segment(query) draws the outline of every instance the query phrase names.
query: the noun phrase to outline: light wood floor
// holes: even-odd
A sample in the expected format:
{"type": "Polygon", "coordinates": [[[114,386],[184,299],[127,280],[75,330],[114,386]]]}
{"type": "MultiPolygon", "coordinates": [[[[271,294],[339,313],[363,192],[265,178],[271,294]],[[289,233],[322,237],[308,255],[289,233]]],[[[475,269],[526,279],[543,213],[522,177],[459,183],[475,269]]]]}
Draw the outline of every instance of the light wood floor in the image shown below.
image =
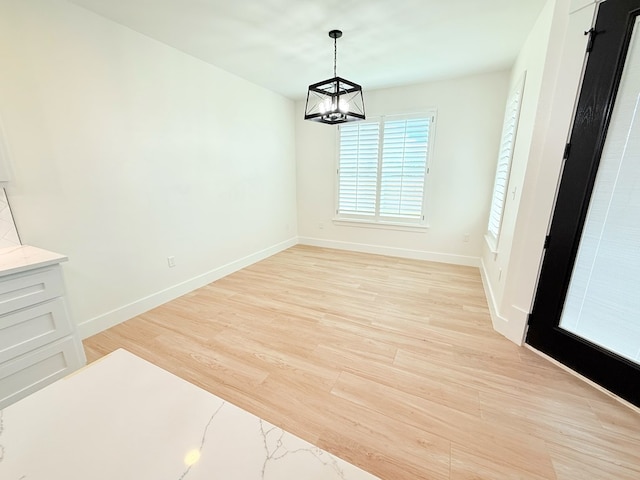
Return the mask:
{"type": "Polygon", "coordinates": [[[493,331],[478,269],[465,267],[297,246],[86,340],[84,345],[91,362],[120,346],[384,479],[640,479],[640,415],[526,349],[516,346],[493,331]]]}

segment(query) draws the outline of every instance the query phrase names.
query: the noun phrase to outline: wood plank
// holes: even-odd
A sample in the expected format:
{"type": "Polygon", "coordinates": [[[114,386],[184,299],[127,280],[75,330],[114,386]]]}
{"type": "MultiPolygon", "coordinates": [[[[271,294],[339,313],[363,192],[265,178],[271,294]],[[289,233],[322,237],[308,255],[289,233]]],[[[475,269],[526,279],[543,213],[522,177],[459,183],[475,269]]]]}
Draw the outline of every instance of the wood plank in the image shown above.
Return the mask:
{"type": "Polygon", "coordinates": [[[121,347],[385,479],[611,479],[640,478],[640,415],[523,347],[516,346],[493,331],[478,268],[459,266],[303,246],[296,246],[99,334],[84,341],[89,362],[121,347]]]}

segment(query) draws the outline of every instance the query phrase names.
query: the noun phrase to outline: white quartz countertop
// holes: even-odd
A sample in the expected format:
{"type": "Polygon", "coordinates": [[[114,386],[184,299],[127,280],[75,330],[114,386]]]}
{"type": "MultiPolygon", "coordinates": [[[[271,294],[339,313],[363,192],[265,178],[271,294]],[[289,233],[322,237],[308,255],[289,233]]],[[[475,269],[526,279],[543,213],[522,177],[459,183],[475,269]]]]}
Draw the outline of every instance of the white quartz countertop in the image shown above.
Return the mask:
{"type": "Polygon", "coordinates": [[[8,480],[205,480],[218,479],[243,480],[376,480],[374,476],[155,366],[124,350],[117,350],[103,359],[35,393],[0,411],[0,478],[8,480]]]}
{"type": "Polygon", "coordinates": [[[12,274],[31,269],[59,263],[68,260],[66,256],[35,247],[26,245],[2,248],[0,250],[0,276],[12,274]]]}

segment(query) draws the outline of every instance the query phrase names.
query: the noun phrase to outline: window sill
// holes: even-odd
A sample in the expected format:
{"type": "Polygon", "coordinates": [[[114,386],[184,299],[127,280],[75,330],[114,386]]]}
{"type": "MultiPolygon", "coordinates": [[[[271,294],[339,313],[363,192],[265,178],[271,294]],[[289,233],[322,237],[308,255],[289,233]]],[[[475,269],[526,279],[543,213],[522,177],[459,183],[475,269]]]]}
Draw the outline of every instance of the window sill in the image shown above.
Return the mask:
{"type": "Polygon", "coordinates": [[[495,255],[499,254],[498,253],[498,250],[496,241],[487,234],[485,234],[484,238],[491,253],[495,255]]]}
{"type": "Polygon", "coordinates": [[[378,222],[356,219],[333,218],[333,224],[340,226],[358,227],[365,228],[383,229],[401,231],[424,233],[429,229],[428,225],[413,224],[390,222],[378,222]]]}

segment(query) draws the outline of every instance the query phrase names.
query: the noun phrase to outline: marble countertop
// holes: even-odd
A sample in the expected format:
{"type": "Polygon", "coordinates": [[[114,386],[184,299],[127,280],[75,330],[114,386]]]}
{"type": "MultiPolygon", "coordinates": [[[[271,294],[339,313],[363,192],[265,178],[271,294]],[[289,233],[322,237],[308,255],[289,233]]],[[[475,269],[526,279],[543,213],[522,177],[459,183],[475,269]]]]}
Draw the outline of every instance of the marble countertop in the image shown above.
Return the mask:
{"type": "Polygon", "coordinates": [[[55,264],[68,260],[66,256],[35,247],[26,245],[2,248],[0,250],[0,276],[7,275],[39,267],[55,264]]]}
{"type": "Polygon", "coordinates": [[[209,480],[214,478],[240,480],[375,480],[374,476],[163,370],[124,350],[118,351],[0,411],[0,477],[4,480],[161,480],[209,480]]]}

